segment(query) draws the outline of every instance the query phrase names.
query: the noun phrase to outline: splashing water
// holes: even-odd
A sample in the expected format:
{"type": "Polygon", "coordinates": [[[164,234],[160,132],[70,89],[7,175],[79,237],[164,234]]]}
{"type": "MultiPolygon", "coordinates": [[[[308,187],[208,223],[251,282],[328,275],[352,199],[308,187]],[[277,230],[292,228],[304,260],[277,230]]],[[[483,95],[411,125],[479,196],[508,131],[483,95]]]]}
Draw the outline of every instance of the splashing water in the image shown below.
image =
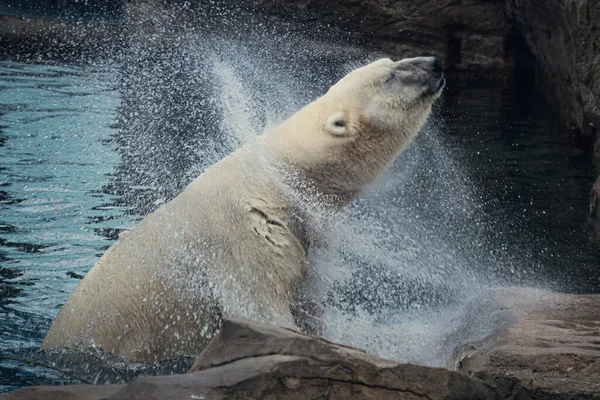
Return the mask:
{"type": "Polygon", "coordinates": [[[213,74],[219,78],[219,83],[222,113],[227,117],[222,119],[222,131],[231,133],[226,137],[231,140],[230,147],[235,148],[239,148],[245,143],[249,142],[259,133],[255,130],[261,125],[259,121],[253,113],[256,109],[252,104],[251,99],[244,89],[243,83],[235,73],[231,65],[223,61],[215,60],[213,64],[213,74]]]}
{"type": "MultiPolygon", "coordinates": [[[[312,228],[318,237],[309,254],[311,291],[325,307],[322,317],[325,338],[358,347],[387,358],[430,365],[449,365],[452,353],[459,344],[484,337],[499,325],[461,326],[474,302],[478,304],[492,286],[488,283],[500,284],[501,278],[479,267],[480,254],[469,254],[468,249],[482,242],[483,221],[477,221],[475,195],[467,177],[448,152],[434,116],[420,136],[381,178],[368,188],[344,211],[330,219],[328,211],[313,202],[307,207],[315,224],[312,228]],[[466,224],[480,226],[470,230],[466,224]]],[[[254,139],[255,134],[263,131],[265,125],[277,124],[307,101],[289,88],[302,86],[302,80],[275,74],[270,59],[239,59],[247,56],[237,46],[230,59],[221,58],[214,62],[212,71],[218,78],[224,134],[237,147],[254,139]],[[267,81],[271,84],[265,98],[264,86],[267,81]]],[[[338,78],[345,74],[349,62],[338,64],[338,78]]],[[[334,83],[336,77],[331,77],[327,85],[334,83]]],[[[488,258],[485,262],[499,262],[488,258]]]]}
{"type": "MultiPolygon", "coordinates": [[[[2,282],[19,288],[2,313],[14,322],[2,338],[1,349],[38,347],[51,320],[78,279],[65,277],[65,272],[86,273],[118,232],[177,195],[187,184],[209,166],[284,119],[321,94],[347,71],[379,57],[321,28],[293,25],[225,11],[206,14],[204,27],[186,22],[182,16],[155,15],[155,23],[132,26],[129,43],[116,58],[101,66],[97,84],[83,78],[89,71],[68,67],[50,85],[43,74],[17,74],[28,94],[40,90],[61,107],[40,109],[39,94],[18,100],[31,105],[23,109],[49,118],[32,121],[42,131],[54,132],[47,140],[38,135],[30,139],[32,146],[41,143],[39,158],[47,157],[59,174],[41,177],[31,188],[81,208],[72,221],[61,217],[61,205],[47,201],[36,206],[33,194],[21,194],[19,175],[7,184],[6,194],[25,201],[11,206],[0,233],[13,236],[0,244],[9,250],[7,268],[0,268],[2,282]],[[88,162],[65,169],[49,150],[52,144],[88,162]],[[16,245],[42,242],[43,246],[23,255],[16,245]],[[44,215],[48,221],[26,219],[20,207],[44,215]],[[55,185],[61,179],[74,186],[74,196],[55,185]],[[75,87],[72,94],[62,97],[61,90],[75,87]],[[64,236],[46,237],[60,229],[64,236]],[[81,219],[86,220],[85,230],[79,228],[81,219]],[[44,121],[61,121],[60,127],[44,121]]],[[[527,282],[540,284],[539,267],[528,246],[506,240],[516,229],[514,219],[490,212],[489,199],[474,185],[462,147],[446,135],[445,120],[434,113],[420,135],[384,174],[338,215],[324,219],[328,211],[310,206],[316,237],[309,253],[309,280],[313,296],[323,305],[322,324],[327,339],[355,346],[386,358],[429,365],[452,366],[452,353],[457,346],[483,337],[507,321],[489,294],[494,286],[527,282]]],[[[12,126],[0,140],[19,144],[27,125],[12,119],[20,106],[6,102],[4,122],[12,126]]],[[[98,380],[118,382],[129,377],[125,374],[98,380]]],[[[23,145],[22,157],[31,157],[27,145],[23,145]]],[[[135,366],[137,373],[154,371],[135,366]]]]}

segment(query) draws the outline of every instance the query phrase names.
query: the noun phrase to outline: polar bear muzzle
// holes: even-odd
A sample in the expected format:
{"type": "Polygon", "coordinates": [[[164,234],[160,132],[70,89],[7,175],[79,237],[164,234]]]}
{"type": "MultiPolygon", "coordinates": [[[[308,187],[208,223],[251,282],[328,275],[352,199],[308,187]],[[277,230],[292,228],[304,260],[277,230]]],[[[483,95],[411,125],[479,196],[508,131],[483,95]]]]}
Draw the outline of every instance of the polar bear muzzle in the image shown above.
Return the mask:
{"type": "Polygon", "coordinates": [[[404,92],[408,92],[415,98],[422,96],[432,96],[437,98],[441,92],[445,84],[441,59],[438,57],[417,57],[405,59],[395,62],[391,69],[390,74],[386,80],[386,84],[388,89],[392,90],[401,88],[404,92]],[[412,93],[407,89],[412,89],[412,93]]]}

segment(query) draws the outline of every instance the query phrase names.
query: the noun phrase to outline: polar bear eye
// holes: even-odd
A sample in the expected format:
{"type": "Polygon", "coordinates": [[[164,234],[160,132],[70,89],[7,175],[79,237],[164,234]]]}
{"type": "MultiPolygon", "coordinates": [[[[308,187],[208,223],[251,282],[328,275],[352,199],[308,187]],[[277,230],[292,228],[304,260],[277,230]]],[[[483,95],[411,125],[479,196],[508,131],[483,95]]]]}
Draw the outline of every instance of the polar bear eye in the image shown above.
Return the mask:
{"type": "Polygon", "coordinates": [[[332,135],[340,137],[342,136],[346,136],[347,132],[346,121],[343,114],[341,113],[336,113],[330,117],[327,121],[326,125],[327,129],[332,135]]]}
{"type": "Polygon", "coordinates": [[[393,71],[391,71],[386,78],[384,82],[384,84],[388,84],[393,81],[396,77],[396,73],[393,71]]]}

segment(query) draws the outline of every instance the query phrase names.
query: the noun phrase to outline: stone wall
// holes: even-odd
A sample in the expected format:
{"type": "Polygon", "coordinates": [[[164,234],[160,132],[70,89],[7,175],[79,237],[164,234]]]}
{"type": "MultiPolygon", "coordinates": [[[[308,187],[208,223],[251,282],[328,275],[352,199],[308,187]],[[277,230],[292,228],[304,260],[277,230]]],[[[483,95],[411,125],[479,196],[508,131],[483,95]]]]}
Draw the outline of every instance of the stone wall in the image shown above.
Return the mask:
{"type": "Polygon", "coordinates": [[[600,125],[600,3],[596,0],[547,0],[543,1],[523,0],[507,0],[508,14],[525,39],[536,59],[536,83],[546,99],[560,114],[562,119],[569,128],[569,138],[570,144],[581,149],[587,154],[596,158],[600,157],[598,144],[595,145],[597,129],[600,125]]]}
{"type": "Polygon", "coordinates": [[[346,31],[357,32],[368,37],[376,48],[400,57],[433,54],[444,57],[447,67],[458,70],[489,74],[503,72],[513,65],[514,60],[509,53],[511,36],[511,25],[506,15],[504,0],[438,0],[434,1],[420,0],[314,0],[310,1],[254,0],[244,3],[255,9],[265,10],[280,15],[292,15],[296,18],[306,20],[317,20],[346,31]]]}

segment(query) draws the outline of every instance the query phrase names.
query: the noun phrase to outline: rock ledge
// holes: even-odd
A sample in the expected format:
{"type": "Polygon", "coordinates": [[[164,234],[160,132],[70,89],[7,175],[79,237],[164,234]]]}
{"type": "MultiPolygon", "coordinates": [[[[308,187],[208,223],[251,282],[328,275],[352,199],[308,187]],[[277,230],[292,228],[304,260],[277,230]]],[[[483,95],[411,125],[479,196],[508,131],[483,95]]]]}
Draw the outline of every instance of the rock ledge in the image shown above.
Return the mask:
{"type": "Polygon", "coordinates": [[[480,381],[452,371],[387,361],[358,350],[281,328],[239,320],[225,321],[223,328],[199,357],[188,374],[157,377],[142,377],[127,385],[42,387],[26,388],[8,394],[3,399],[7,400],[38,399],[98,400],[137,399],[250,399],[254,398],[267,399],[405,399],[409,400],[426,399],[501,399],[493,390],[480,381]]]}

